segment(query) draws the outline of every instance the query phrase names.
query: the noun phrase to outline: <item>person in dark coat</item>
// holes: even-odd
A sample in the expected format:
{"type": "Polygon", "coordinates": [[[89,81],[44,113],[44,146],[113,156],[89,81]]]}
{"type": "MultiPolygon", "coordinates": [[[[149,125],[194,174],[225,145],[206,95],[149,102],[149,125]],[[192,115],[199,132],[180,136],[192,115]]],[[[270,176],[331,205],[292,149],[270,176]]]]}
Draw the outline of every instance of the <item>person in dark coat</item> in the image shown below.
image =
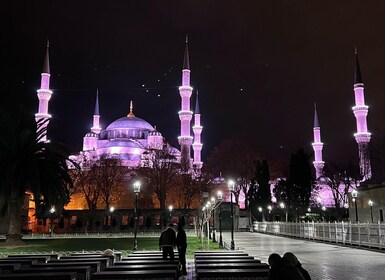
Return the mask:
{"type": "Polygon", "coordinates": [[[288,262],[299,270],[305,280],[311,280],[310,273],[309,275],[308,271],[303,268],[301,263],[300,263],[298,259],[293,253],[289,252],[288,252],[283,255],[283,258],[287,260],[288,262]]]}
{"type": "Polygon", "coordinates": [[[163,255],[163,259],[167,259],[169,255],[171,260],[174,260],[174,248],[176,244],[176,233],[174,229],[173,228],[173,224],[169,224],[167,228],[161,233],[159,240],[159,249],[162,250],[163,255]]]}
{"type": "Polygon", "coordinates": [[[274,253],[269,256],[268,260],[269,266],[270,264],[270,269],[268,277],[268,280],[304,280],[304,279],[300,272],[294,267],[286,260],[282,258],[281,257],[281,256],[275,253],[274,253]]]}
{"type": "Polygon", "coordinates": [[[176,240],[177,247],[179,256],[179,260],[181,267],[181,275],[187,275],[186,262],[186,255],[187,243],[187,239],[186,234],[183,228],[183,224],[182,223],[178,223],[178,228],[176,240]]]}

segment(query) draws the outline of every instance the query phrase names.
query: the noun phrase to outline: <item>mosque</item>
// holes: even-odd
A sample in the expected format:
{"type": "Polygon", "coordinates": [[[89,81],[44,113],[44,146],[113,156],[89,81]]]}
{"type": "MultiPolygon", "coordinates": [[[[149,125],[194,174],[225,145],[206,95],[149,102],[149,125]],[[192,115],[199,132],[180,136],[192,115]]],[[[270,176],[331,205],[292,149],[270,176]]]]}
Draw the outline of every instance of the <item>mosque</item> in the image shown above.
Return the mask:
{"type": "MultiPolygon", "coordinates": [[[[201,152],[203,145],[201,142],[202,127],[200,123],[200,115],[198,95],[196,95],[195,111],[191,112],[190,100],[193,90],[190,84],[190,68],[188,46],[188,39],[186,36],[186,41],[182,73],[182,84],[179,88],[179,93],[181,97],[181,109],[179,112],[179,117],[181,124],[180,135],[178,138],[180,149],[173,147],[166,143],[161,133],[147,121],[134,115],[134,109],[132,100],[130,103],[130,110],[127,116],[120,117],[111,123],[104,129],[100,127],[100,119],[98,93],[96,95],[95,109],[93,117],[93,124],[89,132],[83,137],[83,150],[76,155],[70,157],[81,165],[84,160],[96,160],[103,156],[112,157],[120,159],[123,165],[132,168],[141,166],[151,152],[152,151],[167,148],[167,152],[175,158],[177,162],[187,164],[188,169],[200,174],[203,163],[201,159],[201,152]],[[194,124],[191,128],[191,121],[194,115],[194,124]],[[191,159],[191,147],[193,150],[193,156],[191,159]],[[193,132],[193,137],[191,134],[191,129],[193,132]]],[[[50,82],[49,45],[48,43],[41,78],[41,85],[38,94],[39,103],[38,112],[35,116],[37,121],[43,118],[49,120],[51,116],[48,112],[49,101],[52,95],[52,91],[49,86],[50,82]]],[[[46,135],[42,141],[47,141],[46,135]]],[[[44,124],[47,126],[48,122],[44,124]]]]}

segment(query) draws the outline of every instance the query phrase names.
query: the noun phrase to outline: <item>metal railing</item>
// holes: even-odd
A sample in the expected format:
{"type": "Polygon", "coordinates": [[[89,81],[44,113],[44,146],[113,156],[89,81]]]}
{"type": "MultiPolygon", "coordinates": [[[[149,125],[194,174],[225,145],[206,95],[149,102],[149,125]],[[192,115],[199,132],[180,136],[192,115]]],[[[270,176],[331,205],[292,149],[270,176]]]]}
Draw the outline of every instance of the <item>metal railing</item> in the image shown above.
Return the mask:
{"type": "Polygon", "coordinates": [[[385,224],[377,223],[353,223],[349,222],[319,223],[311,222],[297,223],[275,222],[253,222],[253,232],[267,233],[277,235],[293,237],[320,241],[337,243],[349,245],[353,245],[377,248],[381,249],[385,248],[385,224]]]}

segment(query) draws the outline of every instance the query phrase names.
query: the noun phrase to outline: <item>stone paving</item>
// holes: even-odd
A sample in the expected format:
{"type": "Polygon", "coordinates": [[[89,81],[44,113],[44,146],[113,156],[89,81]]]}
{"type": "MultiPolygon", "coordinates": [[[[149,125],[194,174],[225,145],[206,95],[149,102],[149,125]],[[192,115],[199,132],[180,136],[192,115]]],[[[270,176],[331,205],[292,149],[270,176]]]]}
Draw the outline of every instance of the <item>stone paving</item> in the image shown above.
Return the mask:
{"type": "MultiPolygon", "coordinates": [[[[274,252],[282,255],[286,252],[291,252],[295,254],[314,280],[385,280],[385,251],[381,252],[377,252],[363,249],[339,246],[331,243],[321,243],[298,239],[294,239],[264,234],[247,232],[236,232],[234,235],[236,249],[243,250],[263,262],[267,262],[268,256],[274,252]]],[[[230,234],[226,232],[223,236],[224,241],[230,243],[230,234]]],[[[188,279],[194,279],[193,275],[190,273],[188,279]]]]}

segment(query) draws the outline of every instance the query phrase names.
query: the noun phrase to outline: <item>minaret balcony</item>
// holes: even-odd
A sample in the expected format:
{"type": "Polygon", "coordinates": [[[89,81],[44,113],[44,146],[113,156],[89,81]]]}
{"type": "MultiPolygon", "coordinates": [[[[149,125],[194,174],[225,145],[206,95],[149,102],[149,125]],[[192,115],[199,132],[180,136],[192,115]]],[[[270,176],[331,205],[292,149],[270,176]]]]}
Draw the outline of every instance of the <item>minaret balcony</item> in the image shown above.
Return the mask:
{"type": "Polygon", "coordinates": [[[359,111],[368,111],[369,106],[365,105],[359,105],[361,106],[356,106],[352,107],[352,109],[354,112],[359,111]]]}
{"type": "Polygon", "coordinates": [[[37,119],[45,118],[49,118],[49,120],[52,116],[49,114],[40,113],[36,113],[35,116],[37,119]]]}
{"type": "Polygon", "coordinates": [[[180,86],[179,89],[179,91],[191,91],[194,89],[190,86],[180,86]]]}
{"type": "Polygon", "coordinates": [[[203,144],[201,143],[194,142],[192,145],[193,149],[196,150],[201,150],[203,146],[203,144]]]}
{"type": "Polygon", "coordinates": [[[366,143],[370,142],[371,137],[371,133],[367,132],[362,132],[360,133],[355,133],[354,136],[357,143],[366,143]]]}

